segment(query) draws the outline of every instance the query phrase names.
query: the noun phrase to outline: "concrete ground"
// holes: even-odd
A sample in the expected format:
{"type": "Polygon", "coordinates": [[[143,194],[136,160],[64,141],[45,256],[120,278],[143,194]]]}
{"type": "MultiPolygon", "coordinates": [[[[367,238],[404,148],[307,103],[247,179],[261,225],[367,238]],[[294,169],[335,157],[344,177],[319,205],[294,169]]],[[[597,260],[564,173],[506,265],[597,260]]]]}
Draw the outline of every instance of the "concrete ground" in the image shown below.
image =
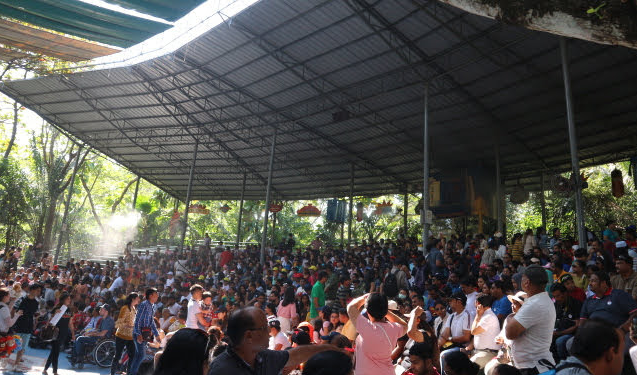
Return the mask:
{"type": "MultiPolygon", "coordinates": [[[[8,361],[5,359],[0,362],[0,371],[4,374],[12,375],[17,374],[38,375],[42,374],[45,363],[50,351],[49,349],[36,349],[27,347],[24,358],[23,367],[24,372],[12,372],[15,355],[13,353],[8,361]]],[[[110,369],[89,364],[85,364],[82,370],[72,368],[67,358],[68,353],[61,352],[59,356],[59,362],[58,375],[69,375],[73,374],[92,375],[103,375],[110,374],[110,369]]],[[[51,375],[53,373],[52,368],[48,368],[48,374],[51,375]]]]}

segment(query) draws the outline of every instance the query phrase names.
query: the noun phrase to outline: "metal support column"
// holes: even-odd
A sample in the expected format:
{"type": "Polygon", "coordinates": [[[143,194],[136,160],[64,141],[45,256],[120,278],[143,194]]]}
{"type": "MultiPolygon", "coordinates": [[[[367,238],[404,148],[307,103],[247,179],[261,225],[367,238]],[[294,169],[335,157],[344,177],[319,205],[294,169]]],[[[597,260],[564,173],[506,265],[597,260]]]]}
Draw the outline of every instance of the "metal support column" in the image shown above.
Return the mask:
{"type": "Polygon", "coordinates": [[[267,183],[265,205],[265,211],[262,236],[260,254],[260,261],[262,267],[265,263],[265,249],[267,241],[267,237],[268,215],[270,202],[272,179],[273,169],[277,135],[277,130],[275,129],[273,136],[269,164],[268,181],[267,183]]]}
{"type": "Polygon", "coordinates": [[[497,225],[497,229],[501,234],[503,231],[502,208],[501,173],[500,155],[499,142],[500,141],[496,140],[494,152],[495,152],[495,162],[496,166],[495,170],[496,186],[496,211],[497,225]]]}
{"type": "Polygon", "coordinates": [[[424,89],[424,113],[423,150],[423,170],[424,174],[423,181],[423,226],[422,238],[423,244],[423,252],[426,252],[427,248],[426,249],[430,228],[430,224],[428,223],[427,214],[429,210],[429,166],[430,162],[429,157],[430,152],[429,145],[429,118],[428,111],[429,89],[429,84],[426,82],[424,89]]]}
{"type": "Polygon", "coordinates": [[[349,200],[349,204],[348,227],[348,231],[347,246],[351,245],[352,226],[353,216],[353,200],[354,178],[354,165],[352,162],[350,165],[350,181],[349,200]]]}
{"type": "Polygon", "coordinates": [[[193,180],[197,157],[198,149],[198,141],[196,141],[194,147],[192,163],[190,168],[186,199],[185,206],[184,221],[184,225],[182,230],[182,234],[180,248],[182,250],[184,249],[184,245],[186,233],[188,225],[188,216],[191,197],[191,193],[193,180]]]}
{"type": "Polygon", "coordinates": [[[246,184],[247,172],[244,172],[243,180],[242,185],[242,190],[238,216],[237,233],[235,246],[238,248],[241,240],[242,222],[243,209],[245,192],[246,184]]]}
{"type": "Polygon", "coordinates": [[[409,197],[408,193],[408,189],[409,188],[405,187],[404,198],[403,196],[404,202],[403,223],[403,228],[405,239],[407,238],[408,226],[408,201],[409,197]]]}
{"type": "Polygon", "coordinates": [[[571,84],[567,51],[567,42],[565,38],[561,36],[560,41],[560,46],[562,67],[565,93],[568,127],[572,169],[573,177],[575,181],[576,195],[575,195],[577,227],[580,248],[587,248],[587,238],[585,230],[584,213],[582,194],[582,189],[579,165],[577,137],[576,132],[574,116],[574,108],[571,88],[571,84]]]}
{"type": "Polygon", "coordinates": [[[541,214],[542,222],[542,226],[547,232],[548,234],[547,221],[546,203],[545,194],[545,184],[544,175],[543,172],[540,176],[540,187],[541,191],[540,192],[541,214]]]}
{"type": "Polygon", "coordinates": [[[58,237],[58,241],[55,252],[53,264],[57,264],[59,256],[60,251],[65,238],[65,234],[68,234],[68,231],[66,221],[68,214],[71,201],[76,174],[79,166],[79,162],[83,148],[84,147],[80,145],[78,149],[75,163],[69,184],[67,196],[61,224],[61,229],[60,233],[58,237]]]}
{"type": "Polygon", "coordinates": [[[139,186],[140,182],[140,177],[138,177],[136,181],[136,185],[135,187],[133,199],[132,204],[132,210],[135,211],[136,209],[136,203],[138,195],[139,186]]]}

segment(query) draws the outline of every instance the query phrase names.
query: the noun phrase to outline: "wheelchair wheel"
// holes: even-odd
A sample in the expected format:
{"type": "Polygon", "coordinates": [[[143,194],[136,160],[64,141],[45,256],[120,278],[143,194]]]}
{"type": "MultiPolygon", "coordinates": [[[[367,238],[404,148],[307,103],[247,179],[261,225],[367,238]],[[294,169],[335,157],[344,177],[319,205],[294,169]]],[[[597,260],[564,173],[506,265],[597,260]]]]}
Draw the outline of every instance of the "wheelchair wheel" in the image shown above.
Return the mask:
{"type": "Polygon", "coordinates": [[[110,339],[101,341],[97,344],[93,352],[94,360],[97,365],[103,368],[110,368],[115,354],[115,341],[110,339]]]}

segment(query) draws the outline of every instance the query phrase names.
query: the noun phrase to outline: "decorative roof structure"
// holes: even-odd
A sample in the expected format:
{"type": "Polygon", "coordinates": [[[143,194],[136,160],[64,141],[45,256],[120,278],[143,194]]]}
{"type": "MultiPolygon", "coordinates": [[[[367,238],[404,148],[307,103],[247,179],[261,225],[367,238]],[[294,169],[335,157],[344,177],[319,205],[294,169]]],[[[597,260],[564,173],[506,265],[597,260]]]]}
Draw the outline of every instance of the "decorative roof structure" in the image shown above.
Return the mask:
{"type": "MultiPolygon", "coordinates": [[[[247,177],[245,199],[263,199],[268,172],[270,143],[276,128],[278,132],[273,177],[273,197],[278,200],[345,196],[349,194],[350,164],[355,168],[354,190],[358,196],[420,191],[423,173],[423,95],[425,82],[429,82],[429,94],[432,172],[468,166],[492,167],[495,162],[495,148],[499,146],[503,180],[508,191],[519,185],[537,191],[541,175],[571,170],[558,36],[501,24],[431,0],[394,1],[386,0],[312,1],[264,0],[233,17],[218,13],[223,22],[171,53],[131,65],[5,83],[1,90],[64,131],[105,154],[173,196],[185,199],[194,145],[199,142],[192,199],[239,199],[244,173],[247,177]]],[[[572,40],[568,42],[581,167],[626,159],[636,153],[637,50],[572,40]]]]}

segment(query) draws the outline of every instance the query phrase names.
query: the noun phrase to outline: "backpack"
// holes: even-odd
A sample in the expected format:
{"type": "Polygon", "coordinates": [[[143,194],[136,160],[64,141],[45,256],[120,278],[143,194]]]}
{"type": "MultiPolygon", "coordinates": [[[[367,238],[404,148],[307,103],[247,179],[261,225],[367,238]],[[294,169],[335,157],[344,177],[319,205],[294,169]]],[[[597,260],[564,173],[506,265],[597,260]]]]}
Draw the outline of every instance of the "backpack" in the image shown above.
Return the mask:
{"type": "Polygon", "coordinates": [[[562,370],[569,368],[576,368],[585,370],[585,373],[590,374],[590,373],[588,369],[585,365],[578,363],[571,362],[567,362],[561,364],[554,368],[539,374],[540,375],[556,375],[556,373],[562,370]]]}
{"type": "Polygon", "coordinates": [[[393,298],[399,293],[396,275],[390,271],[390,272],[385,278],[383,286],[383,293],[389,298],[393,298]]]}

